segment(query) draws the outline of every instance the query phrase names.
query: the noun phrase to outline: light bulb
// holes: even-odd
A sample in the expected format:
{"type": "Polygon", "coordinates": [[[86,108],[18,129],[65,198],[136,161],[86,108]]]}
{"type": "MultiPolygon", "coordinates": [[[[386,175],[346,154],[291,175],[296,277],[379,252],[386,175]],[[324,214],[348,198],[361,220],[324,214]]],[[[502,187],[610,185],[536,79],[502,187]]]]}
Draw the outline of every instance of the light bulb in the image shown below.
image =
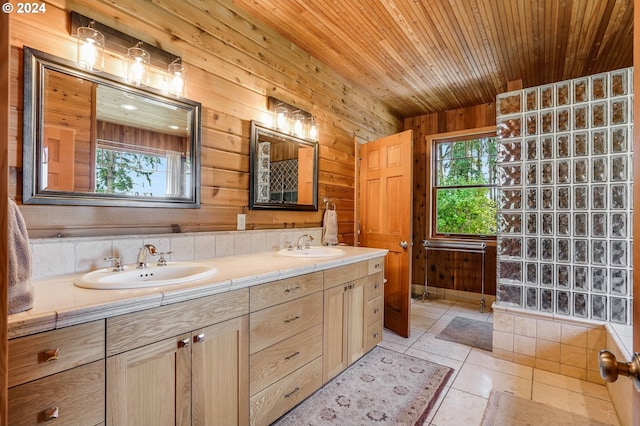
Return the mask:
{"type": "Polygon", "coordinates": [[[168,69],[169,79],[168,84],[169,88],[169,92],[173,95],[180,98],[185,96],[185,82],[186,84],[185,75],[186,70],[182,63],[181,58],[178,58],[169,65],[168,69]]]}
{"type": "Polygon", "coordinates": [[[147,70],[147,66],[150,61],[150,54],[145,50],[139,47],[140,43],[136,46],[128,49],[128,59],[129,63],[127,77],[127,81],[138,86],[147,85],[149,77],[147,70]]]}
{"type": "Polygon", "coordinates": [[[293,132],[295,136],[299,137],[303,137],[304,135],[304,126],[303,122],[304,120],[304,116],[300,113],[298,112],[293,114],[293,132]]]}
{"type": "Polygon", "coordinates": [[[90,71],[102,71],[104,58],[103,52],[104,48],[104,37],[101,33],[91,27],[82,27],[78,28],[77,33],[78,40],[77,45],[77,62],[79,66],[90,71]]]}

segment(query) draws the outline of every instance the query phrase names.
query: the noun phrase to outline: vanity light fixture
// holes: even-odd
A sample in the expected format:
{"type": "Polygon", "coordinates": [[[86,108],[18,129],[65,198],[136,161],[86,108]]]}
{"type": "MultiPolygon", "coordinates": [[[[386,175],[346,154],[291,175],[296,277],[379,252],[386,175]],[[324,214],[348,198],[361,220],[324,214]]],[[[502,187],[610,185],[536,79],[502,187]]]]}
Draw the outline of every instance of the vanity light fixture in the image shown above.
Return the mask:
{"type": "Polygon", "coordinates": [[[77,62],[79,66],[89,71],[102,71],[104,68],[104,48],[105,38],[103,34],[94,28],[95,21],[91,21],[86,27],[78,27],[76,32],[77,40],[77,62]]]}
{"type": "Polygon", "coordinates": [[[318,124],[315,117],[311,114],[299,108],[272,97],[268,97],[268,110],[274,113],[273,128],[281,132],[291,134],[299,138],[317,142],[319,134],[318,124]]]}
{"type": "Polygon", "coordinates": [[[126,74],[122,76],[126,83],[137,86],[152,86],[157,89],[178,98],[186,96],[187,83],[182,58],[175,54],[171,53],[147,43],[143,44],[140,38],[131,36],[76,12],[72,11],[70,15],[71,20],[70,33],[78,38],[78,56],[77,63],[84,68],[94,71],[102,71],[106,68],[111,72],[121,73],[117,60],[126,61],[126,74]],[[115,53],[105,58],[104,50],[115,53]]]}
{"type": "Polygon", "coordinates": [[[148,85],[149,75],[148,67],[150,62],[151,57],[149,52],[141,47],[143,43],[140,40],[135,46],[128,49],[127,56],[128,65],[127,70],[127,82],[128,82],[137,86],[144,86],[148,85]]]}

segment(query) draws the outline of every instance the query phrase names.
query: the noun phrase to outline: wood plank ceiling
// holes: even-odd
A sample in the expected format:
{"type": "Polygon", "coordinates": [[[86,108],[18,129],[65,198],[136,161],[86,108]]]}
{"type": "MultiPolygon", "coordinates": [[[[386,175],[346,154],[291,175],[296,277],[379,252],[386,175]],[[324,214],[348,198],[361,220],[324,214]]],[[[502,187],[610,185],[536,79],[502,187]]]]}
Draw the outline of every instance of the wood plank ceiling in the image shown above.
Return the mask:
{"type": "Polygon", "coordinates": [[[633,0],[231,0],[236,4],[278,31],[285,37],[314,57],[327,64],[350,81],[384,101],[402,118],[494,102],[496,94],[505,92],[509,81],[522,80],[524,88],[632,66],[633,26],[633,0]]]}

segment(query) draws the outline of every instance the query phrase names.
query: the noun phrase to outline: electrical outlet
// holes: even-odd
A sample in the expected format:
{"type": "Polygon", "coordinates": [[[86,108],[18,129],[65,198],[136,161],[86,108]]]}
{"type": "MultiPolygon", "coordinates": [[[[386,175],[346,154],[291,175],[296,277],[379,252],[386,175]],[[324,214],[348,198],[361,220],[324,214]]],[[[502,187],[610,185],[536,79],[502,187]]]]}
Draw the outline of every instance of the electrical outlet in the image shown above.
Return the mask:
{"type": "Polygon", "coordinates": [[[246,214],[238,214],[237,217],[237,230],[245,230],[246,228],[246,214]]]}

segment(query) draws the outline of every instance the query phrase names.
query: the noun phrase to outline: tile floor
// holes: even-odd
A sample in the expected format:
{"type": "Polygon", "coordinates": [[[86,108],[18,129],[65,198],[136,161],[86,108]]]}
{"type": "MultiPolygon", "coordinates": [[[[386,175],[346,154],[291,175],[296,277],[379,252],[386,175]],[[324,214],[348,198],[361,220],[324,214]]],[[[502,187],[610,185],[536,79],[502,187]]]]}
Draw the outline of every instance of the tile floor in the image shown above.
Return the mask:
{"type": "Polygon", "coordinates": [[[618,419],[605,387],[592,383],[494,358],[491,353],[464,345],[434,338],[456,315],[491,322],[493,318],[490,310],[479,313],[479,305],[436,299],[423,302],[415,301],[412,305],[411,338],[405,339],[385,329],[381,346],[456,369],[424,425],[437,426],[480,425],[492,389],[511,392],[518,396],[547,404],[607,423],[619,425],[618,419]]]}

